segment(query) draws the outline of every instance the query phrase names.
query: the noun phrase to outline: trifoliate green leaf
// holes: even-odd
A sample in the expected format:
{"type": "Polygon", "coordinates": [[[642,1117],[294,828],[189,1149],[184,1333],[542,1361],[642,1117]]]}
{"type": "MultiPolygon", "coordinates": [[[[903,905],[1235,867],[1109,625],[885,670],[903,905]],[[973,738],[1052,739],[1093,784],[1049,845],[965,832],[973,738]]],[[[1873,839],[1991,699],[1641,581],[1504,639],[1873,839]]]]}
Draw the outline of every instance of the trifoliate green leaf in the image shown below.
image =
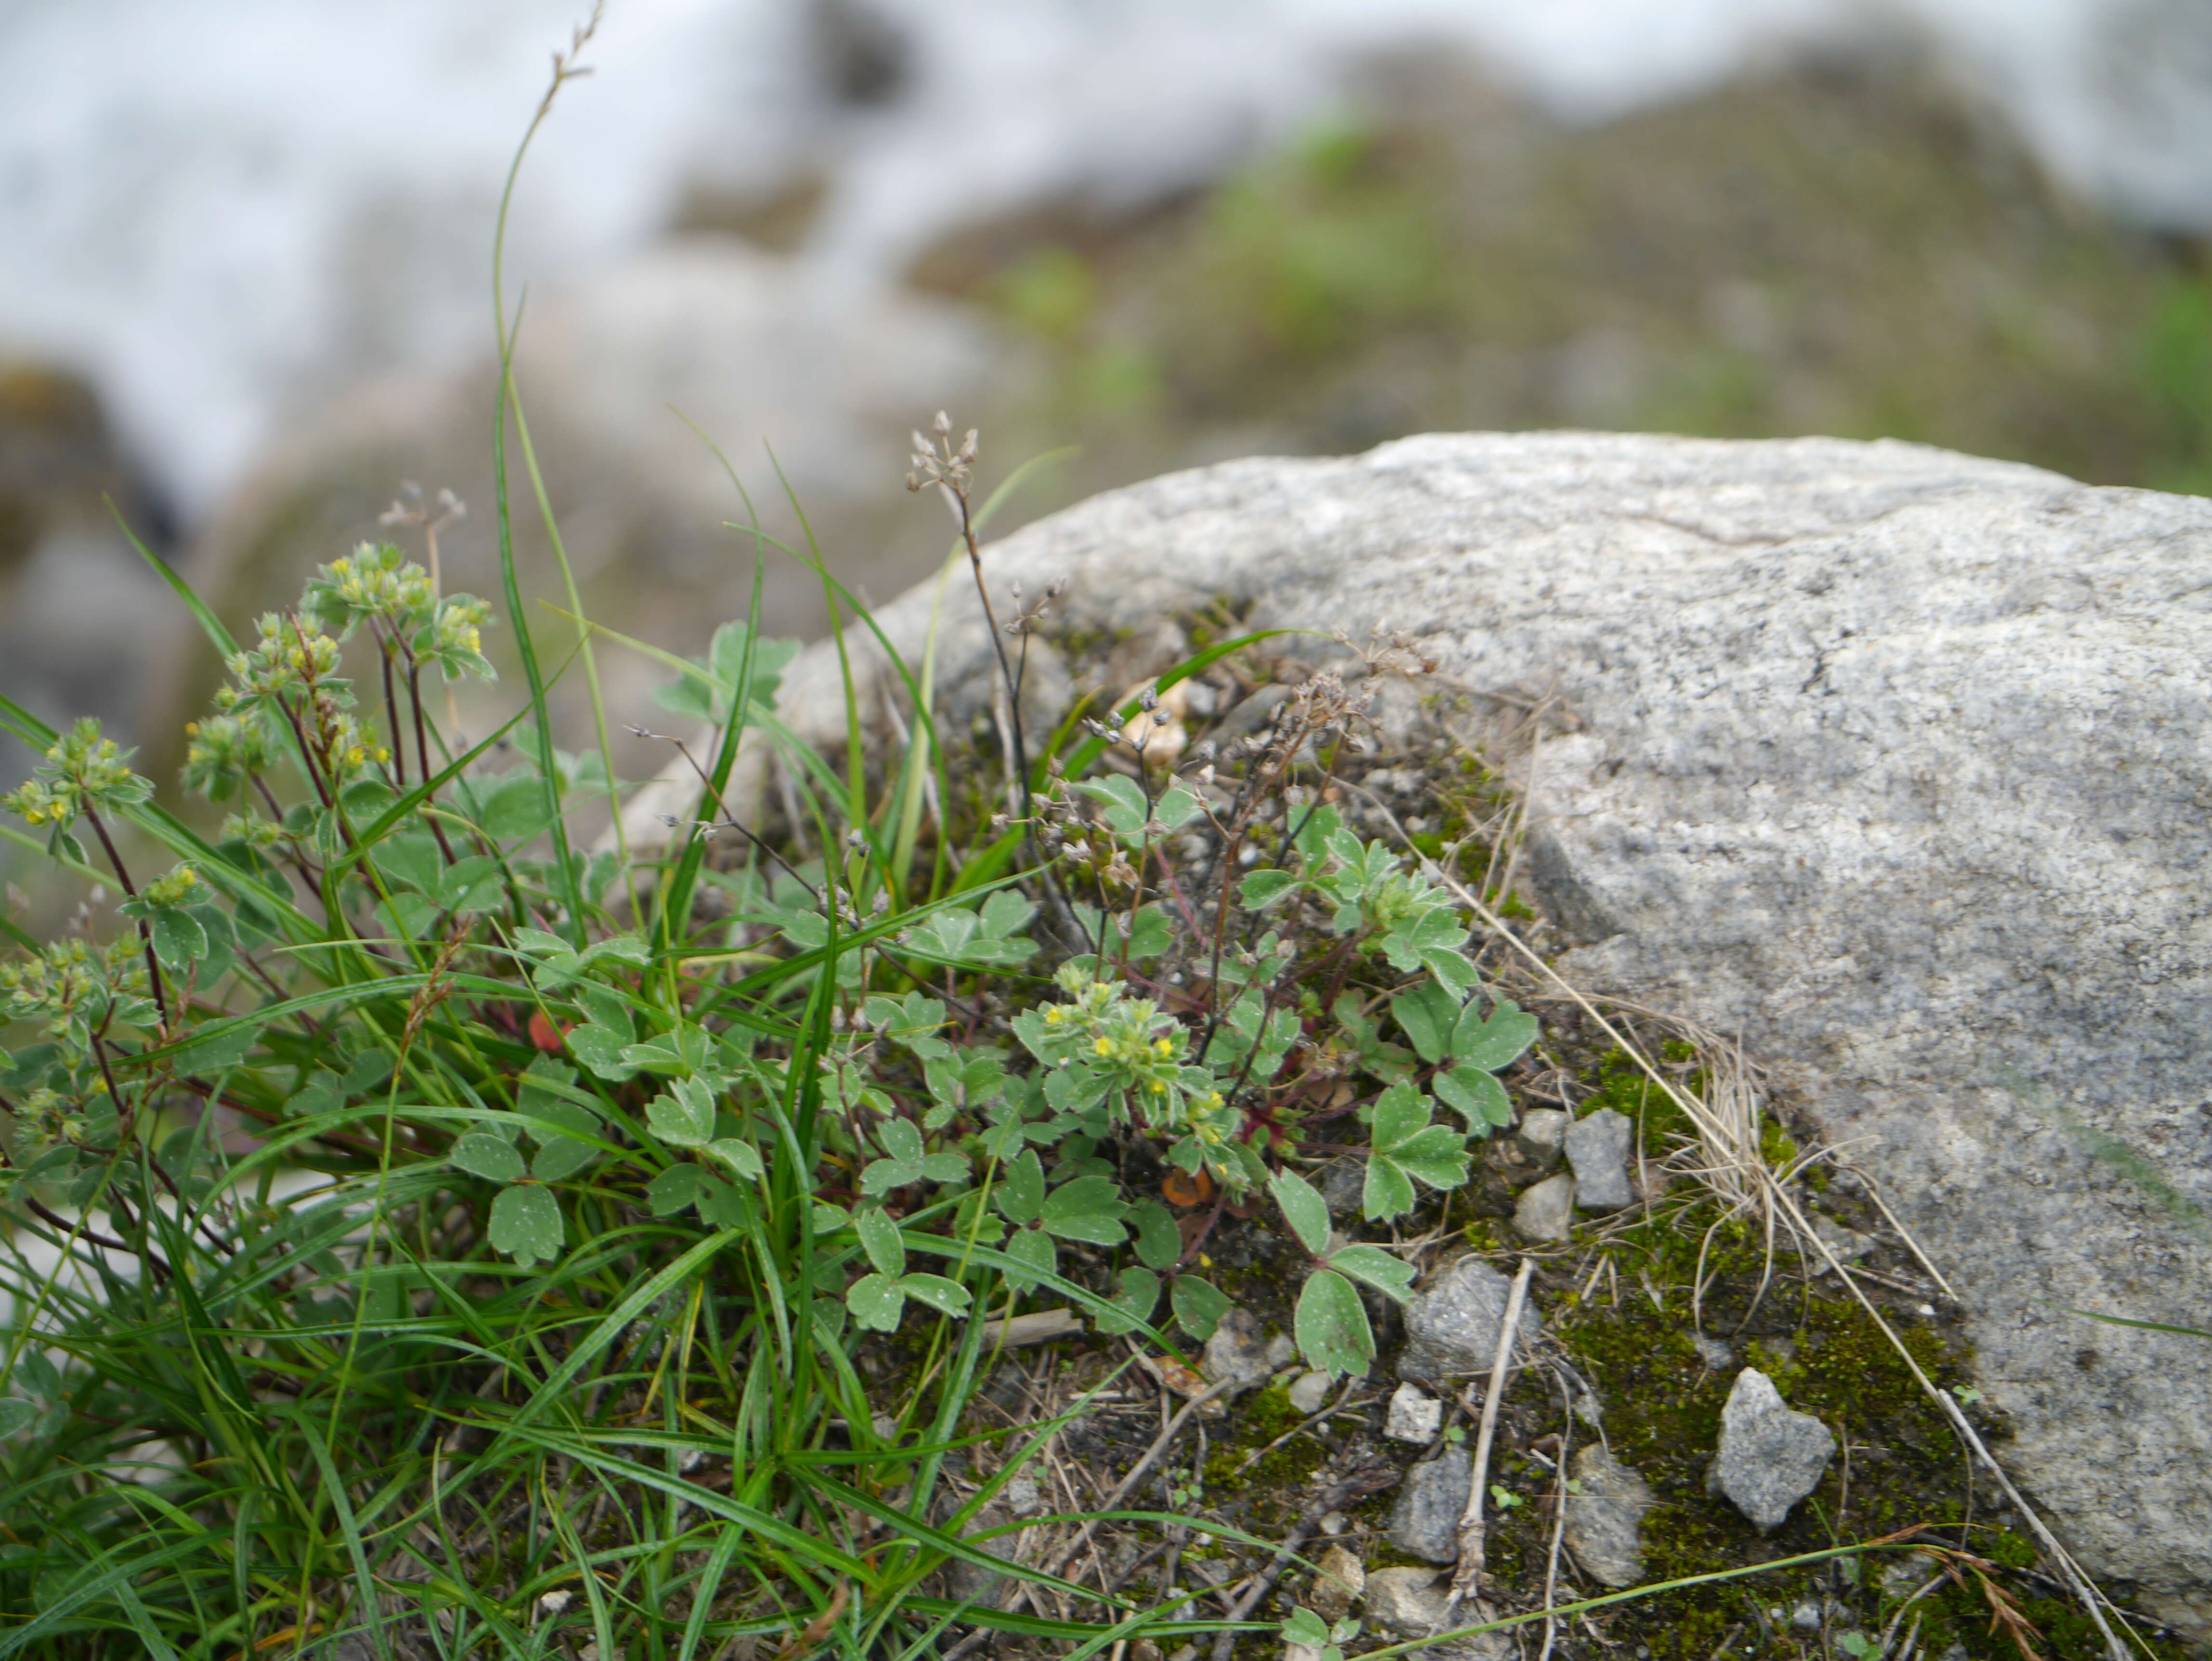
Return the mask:
{"type": "Polygon", "coordinates": [[[514,1147],[497,1136],[475,1131],[458,1138],[448,1153],[449,1162],[464,1171],[493,1182],[514,1183],[526,1174],[524,1157],[514,1147]]]}
{"type": "MultiPolygon", "coordinates": [[[[1042,1274],[1056,1273],[1057,1261],[1056,1246],[1050,1237],[1037,1230],[1023,1228],[1016,1230],[1006,1245],[1007,1255],[1042,1274]]],[[[1018,1293],[1033,1290],[1040,1282],[1037,1276],[1010,1269],[1004,1273],[1008,1287],[1018,1293]]]]}
{"type": "Polygon", "coordinates": [[[1146,1200],[1137,1203],[1132,1214],[1136,1256],[1146,1267],[1164,1272],[1172,1268],[1182,1256],[1184,1242],[1172,1211],[1157,1201],[1146,1200]]]}
{"type": "Polygon", "coordinates": [[[1413,1268],[1380,1246],[1358,1244],[1343,1247],[1328,1257],[1328,1267],[1372,1287],[1401,1305],[1410,1300],[1410,1287],[1417,1272],[1413,1268]]]}
{"type": "Polygon", "coordinates": [[[995,1201],[1000,1212],[1011,1222],[1019,1226],[1036,1222],[1042,1214],[1047,1189],[1041,1162],[1034,1149],[1025,1149],[1017,1157],[1001,1166],[995,1201]]]}
{"type": "Polygon", "coordinates": [[[635,1076],[638,1069],[623,1059],[623,1051],[630,1046],[630,1034],[597,1025],[585,1025],[568,1034],[568,1045],[571,1053],[596,1076],[611,1082],[623,1082],[635,1076]]]}
{"type": "Polygon", "coordinates": [[[1364,1375],[1376,1354],[1372,1333],[1361,1299],[1351,1281],[1333,1271],[1322,1269],[1312,1275],[1302,1289],[1294,1314],[1294,1334],[1302,1354],[1311,1367],[1334,1376],[1364,1375]]]}
{"type": "Polygon", "coordinates": [[[1252,871],[1244,876],[1240,885],[1241,904],[1248,910],[1259,910],[1273,903],[1299,885],[1299,879],[1290,872],[1263,868],[1252,871]]]}
{"type": "Polygon", "coordinates": [[[1110,1176],[1083,1176],[1061,1185],[1047,1196],[1041,1215],[1042,1227],[1060,1238],[1103,1245],[1117,1244],[1126,1237],[1121,1220],[1130,1208],[1119,1196],[1117,1185],[1110,1176]]]}
{"type": "Polygon", "coordinates": [[[1097,1332],[1109,1335],[1130,1331],[1148,1322],[1158,1303],[1161,1284],[1159,1276],[1148,1269],[1133,1266],[1120,1270],[1118,1290],[1111,1300],[1111,1307],[1097,1314],[1097,1332]]]}
{"type": "Polygon", "coordinates": [[[969,1173],[968,1161],[961,1155],[947,1152],[926,1156],[921,1130],[908,1120],[891,1118],[878,1128],[878,1135],[888,1157],[871,1163],[862,1172],[862,1192],[873,1196],[923,1180],[941,1183],[957,1181],[969,1173]]]}
{"type": "Polygon", "coordinates": [[[708,1142],[705,1152],[742,1177],[753,1181],[759,1181],[765,1175],[765,1165],[759,1150],[751,1142],[732,1138],[722,1138],[708,1142]]]}
{"type": "Polygon", "coordinates": [[[13,1436],[30,1426],[38,1416],[39,1409],[31,1402],[20,1397],[0,1398],[0,1440],[13,1436]]]}
{"type": "Polygon", "coordinates": [[[906,1296],[896,1279],[881,1273],[872,1273],[862,1278],[846,1292],[846,1303],[856,1324],[864,1329],[886,1332],[896,1330],[906,1296]]]}
{"type": "Polygon", "coordinates": [[[522,1185],[506,1188],[495,1198],[489,1219],[488,1237],[492,1246],[526,1267],[538,1261],[554,1261],[559,1257],[565,1233],[558,1205],[550,1191],[539,1185],[522,1185]]]}
{"type": "Polygon", "coordinates": [[[1446,989],[1432,982],[1425,982],[1416,988],[1392,997],[1391,1012],[1424,1062],[1436,1063],[1452,1052],[1455,1025],[1462,1015],[1459,1002],[1446,989]]]}
{"type": "Polygon", "coordinates": [[[1202,1278],[1187,1275],[1175,1278],[1170,1302],[1177,1322],[1190,1336],[1202,1343],[1212,1337],[1222,1317],[1234,1306],[1231,1299],[1202,1278]]]}
{"type": "Polygon", "coordinates": [[[898,1281],[899,1289],[904,1293],[948,1315],[958,1315],[965,1312],[970,1305],[971,1297],[968,1288],[948,1278],[929,1273],[917,1272],[902,1275],[898,1281]]]}
{"type": "Polygon", "coordinates": [[[1411,1210],[1415,1200],[1414,1178],[1433,1188],[1448,1189],[1464,1184],[1468,1163],[1463,1135],[1431,1123],[1431,1099],[1408,1084],[1401,1083],[1387,1089],[1374,1105],[1372,1135],[1363,1197],[1363,1214],[1370,1220],[1384,1220],[1411,1210]]]}
{"type": "Polygon", "coordinates": [[[1329,1215],[1327,1202],[1312,1185],[1293,1172],[1285,1170],[1274,1175],[1269,1187],[1294,1235],[1310,1255],[1319,1256],[1327,1250],[1330,1234],[1329,1215]]]}
{"type": "Polygon", "coordinates": [[[676,1080],[669,1090],[653,1098],[647,1107],[647,1126],[653,1135],[670,1145],[684,1147],[703,1147],[714,1135],[717,1104],[712,1087],[703,1079],[690,1077],[676,1080]]]}
{"type": "Polygon", "coordinates": [[[896,1222],[886,1213],[878,1208],[860,1212],[854,1220],[862,1246],[872,1265],[884,1275],[897,1276],[904,1272],[907,1256],[896,1222]]]}
{"type": "Polygon", "coordinates": [[[1451,1038],[1451,1051],[1459,1066],[1495,1072],[1518,1060],[1539,1035],[1537,1018],[1521,1011],[1510,1000],[1497,999],[1487,1019],[1480,1017],[1472,1004],[1459,1017],[1451,1038]]]}

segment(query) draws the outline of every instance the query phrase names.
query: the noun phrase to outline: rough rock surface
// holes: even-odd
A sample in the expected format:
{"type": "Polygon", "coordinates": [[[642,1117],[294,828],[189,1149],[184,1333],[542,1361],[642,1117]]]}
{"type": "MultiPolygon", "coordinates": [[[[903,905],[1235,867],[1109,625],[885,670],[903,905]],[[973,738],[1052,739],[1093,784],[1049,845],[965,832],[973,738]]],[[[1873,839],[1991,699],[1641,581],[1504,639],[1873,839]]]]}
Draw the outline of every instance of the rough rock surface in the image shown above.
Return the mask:
{"type": "Polygon", "coordinates": [[[1384,1434],[1389,1439],[1423,1445],[1436,1437],[1441,1429],[1444,1404],[1409,1382],[1401,1384],[1389,1403],[1384,1434]]]}
{"type": "Polygon", "coordinates": [[[1607,1587],[1625,1588],[1639,1583],[1644,1577],[1639,1536],[1642,1519],[1655,1502],[1655,1495],[1640,1474],[1616,1458],[1602,1446],[1592,1445],[1576,1451],[1571,1468],[1580,1488],[1568,1496],[1563,1529],[1565,1543],[1585,1573],[1607,1587]]]}
{"type": "Polygon", "coordinates": [[[1610,1109],[1601,1109],[1571,1123],[1564,1137],[1565,1152],[1575,1175],[1577,1207],[1588,1211],[1611,1212],[1628,1206],[1633,1199],[1626,1159],[1634,1126],[1629,1119],[1610,1109]]]}
{"type": "Polygon", "coordinates": [[[1262,1383],[1292,1358],[1296,1348],[1285,1334],[1267,1337],[1255,1317],[1243,1309],[1233,1309],[1224,1315],[1203,1348],[1203,1367],[1207,1378],[1234,1380],[1230,1394],[1233,1396],[1262,1383]]]}
{"type": "Polygon", "coordinates": [[[1352,1603],[1362,1596],[1366,1584],[1366,1573],[1361,1559],[1340,1543],[1332,1543],[1316,1559],[1317,1570],[1307,1595],[1307,1605],[1331,1624],[1346,1617],[1352,1603]]]}
{"type": "Polygon", "coordinates": [[[1762,1532],[1780,1526],[1792,1507],[1816,1488],[1836,1451],[1835,1436],[1820,1419],[1787,1408],[1769,1377],[1754,1368],[1741,1372],[1723,1407],[1718,1451],[1706,1481],[1709,1491],[1723,1495],[1762,1532]]]}
{"type": "Polygon", "coordinates": [[[1522,1156],[1543,1169],[1557,1164],[1561,1157],[1567,1129],[1573,1116],[1556,1109],[1531,1109],[1523,1114],[1515,1136],[1515,1145],[1522,1156]]]}
{"type": "MultiPolygon", "coordinates": [[[[2202,879],[2212,839],[2212,501],[2082,486],[2050,472],[1901,444],[1814,440],[1748,443],[1574,433],[1413,438],[1351,459],[1243,461],[1157,479],[1034,523],[988,553],[994,582],[1071,581],[1054,612],[1066,628],[1136,630],[1220,596],[1254,602],[1246,625],[1407,630],[1459,685],[1553,698],[1556,719],[1534,753],[1528,880],[1576,949],[1565,964],[1581,980],[1739,1034],[1776,1086],[1855,1158],[1960,1293],[1984,1388],[2016,1429],[2004,1457],[2092,1571],[2136,1581],[2160,1617],[2212,1634],[2212,1352],[2198,1339],[2081,1322],[2068,1307],[2198,1327],[2211,1296],[2212,891],[2202,879]]],[[[817,651],[787,677],[786,708],[803,732],[842,733],[834,655],[817,651]]],[[[948,688],[976,678],[989,648],[973,597],[955,588],[937,662],[948,688]]],[[[930,599],[919,590],[878,617],[898,649],[918,656],[930,599]]],[[[634,824],[673,811],[646,793],[634,824]]]]}
{"type": "Polygon", "coordinates": [[[1425,1561],[1442,1564],[1457,1561],[1456,1530],[1471,1491],[1472,1458],[1465,1447],[1447,1445],[1436,1459],[1416,1464],[1408,1469],[1392,1510],[1388,1537],[1396,1548],[1425,1561]]]}
{"type": "MultiPolygon", "coordinates": [[[[1450,1265],[1407,1306],[1404,1317],[1407,1337],[1398,1365],[1401,1378],[1439,1381],[1489,1372],[1494,1365],[1501,1327],[1510,1291],[1510,1281],[1478,1257],[1467,1256],[1450,1265]]],[[[1524,1304],[1520,1324],[1523,1342],[1534,1342],[1541,1329],[1532,1311],[1524,1304]]]]}
{"type": "MultiPolygon", "coordinates": [[[[1432,1570],[1401,1567],[1378,1570],[1367,1576],[1364,1607],[1369,1621],[1396,1639],[1426,1638],[1444,1618],[1449,1596],[1449,1577],[1432,1570]]],[[[1492,1661],[1514,1654],[1510,1637],[1504,1634],[1485,1634],[1449,1643],[1425,1646],[1419,1652],[1434,1661],[1492,1661]]],[[[1454,1622],[1471,1624],[1492,1617],[1486,1612],[1462,1604],[1453,1616],[1454,1622]]]]}
{"type": "Polygon", "coordinates": [[[1571,1231],[1576,1196],[1576,1177],[1562,1171],[1525,1189],[1516,1202],[1513,1221],[1516,1231],[1527,1239],[1538,1244],[1566,1240],[1571,1231]]]}

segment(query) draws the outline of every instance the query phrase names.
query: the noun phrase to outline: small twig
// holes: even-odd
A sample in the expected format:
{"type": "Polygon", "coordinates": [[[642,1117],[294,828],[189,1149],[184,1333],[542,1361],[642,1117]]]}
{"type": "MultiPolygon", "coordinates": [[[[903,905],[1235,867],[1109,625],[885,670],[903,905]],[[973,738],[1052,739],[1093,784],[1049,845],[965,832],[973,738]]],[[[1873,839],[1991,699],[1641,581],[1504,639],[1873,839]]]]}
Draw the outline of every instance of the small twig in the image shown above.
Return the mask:
{"type": "Polygon", "coordinates": [[[1459,1603],[1476,1601],[1484,1565],[1484,1506],[1488,1466],[1498,1416],[1512,1358],[1520,1319],[1535,1259],[1524,1256],[1509,1295],[1480,1423],[1472,1474],[1470,1496],[1457,1530],[1458,1559],[1449,1599],[1434,1630],[1443,1631],[1459,1603]]]}
{"type": "Polygon", "coordinates": [[[1555,1600],[1559,1559],[1563,1542],[1565,1518],[1571,1496],[1569,1457],[1571,1449],[1574,1416],[1571,1390],[1564,1378],[1555,1374],[1555,1381],[1560,1386],[1565,1410],[1557,1473],[1555,1516],[1548,1553],[1544,1591],[1545,1625],[1544,1642],[1537,1661],[1549,1661],[1558,1632],[1556,1616],[1552,1613],[1555,1600]]]}
{"type": "MultiPolygon", "coordinates": [[[[149,922],[143,916],[136,920],[149,978],[150,995],[158,1012],[163,1035],[168,1031],[171,1019],[161,970],[155,951],[149,922]]],[[[88,803],[83,808],[83,817],[91,824],[126,895],[135,902],[138,895],[122,859],[98,812],[88,803]]]]}

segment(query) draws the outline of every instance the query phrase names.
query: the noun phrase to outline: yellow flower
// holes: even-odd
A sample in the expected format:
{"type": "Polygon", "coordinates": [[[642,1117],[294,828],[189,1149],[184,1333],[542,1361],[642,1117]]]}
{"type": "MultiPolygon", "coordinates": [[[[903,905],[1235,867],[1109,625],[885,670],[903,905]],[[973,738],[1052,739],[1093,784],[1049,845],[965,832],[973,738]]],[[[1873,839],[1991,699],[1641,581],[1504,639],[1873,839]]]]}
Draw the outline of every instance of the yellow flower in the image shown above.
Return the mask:
{"type": "Polygon", "coordinates": [[[1094,1052],[1102,1057],[1109,1056],[1112,1053],[1112,1045],[1107,1038],[1102,1037],[1094,1040],[1094,1052]]]}
{"type": "Polygon", "coordinates": [[[1173,1046],[1171,1042],[1167,1037],[1161,1037],[1155,1040],[1152,1046],[1155,1052],[1161,1056],[1168,1056],[1173,1053],[1173,1046]]]}

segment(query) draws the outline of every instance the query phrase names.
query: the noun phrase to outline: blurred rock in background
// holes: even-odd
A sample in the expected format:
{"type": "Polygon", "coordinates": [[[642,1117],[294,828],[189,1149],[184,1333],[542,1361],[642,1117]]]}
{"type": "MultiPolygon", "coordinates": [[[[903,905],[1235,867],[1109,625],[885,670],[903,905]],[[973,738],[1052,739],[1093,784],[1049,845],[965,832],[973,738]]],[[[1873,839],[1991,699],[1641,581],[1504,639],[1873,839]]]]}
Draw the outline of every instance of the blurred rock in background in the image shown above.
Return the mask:
{"type": "MultiPolygon", "coordinates": [[[[70,369],[0,353],[0,688],[52,724],[88,714],[134,727],[145,692],[146,646],[166,636],[174,620],[174,599],[129,544],[116,514],[143,539],[166,545],[173,533],[153,493],[121,453],[92,386],[70,369]]],[[[0,776],[12,783],[26,772],[33,758],[14,739],[0,733],[0,776]]]]}
{"type": "MultiPolygon", "coordinates": [[[[949,549],[952,527],[943,509],[904,490],[911,431],[944,402],[966,412],[1036,395],[1021,384],[1037,356],[975,310],[924,295],[874,290],[826,308],[802,265],[725,234],[695,232],[672,239],[593,278],[548,289],[528,306],[514,365],[533,451],[588,616],[664,649],[694,654],[750,599],[755,554],[747,505],[723,463],[738,475],[767,535],[803,554],[810,526],[841,581],[860,594],[888,601],[949,549]]],[[[265,457],[196,539],[186,564],[222,616],[243,618],[289,601],[308,570],[365,538],[396,540],[422,558],[420,538],[378,523],[404,479],[459,495],[469,514],[439,537],[446,586],[497,599],[501,590],[490,437],[499,375],[495,351],[448,374],[399,375],[362,385],[265,457]]],[[[567,606],[526,459],[511,425],[507,460],[517,556],[525,593],[567,606]]],[[[796,558],[764,543],[763,625],[775,635],[815,635],[827,621],[821,581],[796,558]]],[[[601,642],[599,665],[612,721],[653,721],[647,691],[670,678],[667,669],[619,645],[601,642]]],[[[156,707],[196,709],[214,689],[218,667],[194,630],[176,629],[156,683],[156,707]]],[[[574,626],[542,607],[532,618],[541,654],[564,658],[574,626]]],[[[580,673],[556,702],[573,719],[588,708],[580,673]]],[[[504,627],[486,638],[504,668],[515,660],[504,627]]]]}

